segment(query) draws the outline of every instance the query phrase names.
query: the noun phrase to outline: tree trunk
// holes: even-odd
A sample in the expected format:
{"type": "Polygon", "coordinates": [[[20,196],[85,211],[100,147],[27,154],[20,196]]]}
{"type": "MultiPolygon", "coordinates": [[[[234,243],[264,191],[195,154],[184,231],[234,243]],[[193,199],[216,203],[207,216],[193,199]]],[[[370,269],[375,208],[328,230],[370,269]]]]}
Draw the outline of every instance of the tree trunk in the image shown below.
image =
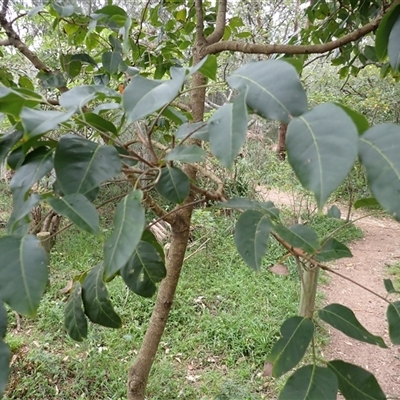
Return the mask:
{"type": "Polygon", "coordinates": [[[149,374],[152,365],[162,336],[165,328],[174,297],[184,259],[189,236],[191,211],[187,207],[182,209],[175,214],[175,220],[171,227],[171,245],[169,250],[166,264],[167,274],[166,278],[161,282],[157,298],[147,330],[141,347],[134,363],[130,368],[128,374],[128,400],[143,400],[145,397],[145,392],[149,374]]]}
{"type": "Polygon", "coordinates": [[[303,269],[301,287],[301,293],[299,309],[299,315],[311,319],[313,318],[315,307],[315,301],[318,282],[319,270],[320,268],[316,267],[308,270],[303,269]]]}
{"type": "MultiPolygon", "coordinates": [[[[179,279],[189,238],[193,206],[186,206],[175,212],[171,224],[171,240],[166,263],[167,275],[161,283],[159,289],[156,301],[149,324],[142,345],[136,358],[128,373],[127,396],[127,400],[144,400],[148,378],[162,336],[165,329],[179,279]]],[[[190,108],[195,122],[203,120],[204,114],[205,92],[205,86],[206,80],[200,73],[194,73],[192,83],[192,88],[198,88],[191,91],[190,108]]],[[[195,182],[197,170],[195,166],[186,163],[182,168],[191,181],[195,182]]],[[[202,52],[202,44],[197,43],[194,47],[193,65],[197,64],[203,57],[202,52]]],[[[185,201],[186,204],[190,203],[195,199],[192,192],[185,201]]],[[[187,144],[198,144],[198,140],[188,139],[187,144]]]]}
{"type": "Polygon", "coordinates": [[[286,156],[286,139],[287,127],[288,125],[284,123],[280,123],[278,133],[278,141],[276,149],[276,154],[279,160],[285,160],[286,156]]]}

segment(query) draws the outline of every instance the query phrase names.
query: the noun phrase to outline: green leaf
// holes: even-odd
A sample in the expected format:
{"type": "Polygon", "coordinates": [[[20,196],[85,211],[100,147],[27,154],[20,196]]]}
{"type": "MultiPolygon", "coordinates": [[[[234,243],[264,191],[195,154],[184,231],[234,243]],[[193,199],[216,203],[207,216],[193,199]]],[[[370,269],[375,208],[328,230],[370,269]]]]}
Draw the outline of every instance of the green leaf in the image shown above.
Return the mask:
{"type": "Polygon", "coordinates": [[[52,6],[53,8],[60,17],[68,17],[74,14],[74,6],[72,5],[66,5],[64,6],[58,3],[53,3],[52,6]]]}
{"type": "Polygon", "coordinates": [[[0,398],[2,398],[8,379],[9,374],[10,370],[9,369],[11,358],[11,352],[9,347],[1,338],[0,341],[0,398]]]}
{"type": "Polygon", "coordinates": [[[87,124],[88,124],[94,128],[101,132],[110,133],[114,135],[117,135],[117,129],[114,125],[114,124],[98,115],[94,113],[84,113],[84,118],[87,124]]]}
{"type": "Polygon", "coordinates": [[[365,329],[358,320],[352,310],[340,304],[330,304],[317,312],[321,319],[332,326],[348,336],[354,339],[371,344],[377,345],[383,348],[388,348],[380,336],[375,336],[365,329]]]}
{"type": "Polygon", "coordinates": [[[311,341],[314,331],[314,325],[312,321],[304,317],[296,316],[288,319],[281,325],[281,338],[275,343],[267,360],[269,362],[273,364],[272,372],[274,377],[279,377],[297,365],[304,355],[311,341]]]}
{"type": "Polygon", "coordinates": [[[82,285],[82,296],[85,312],[89,319],[93,322],[100,325],[112,328],[119,328],[122,326],[122,322],[118,314],[114,310],[112,305],[109,299],[108,292],[103,280],[103,267],[100,263],[88,273],[82,285]]]}
{"type": "Polygon", "coordinates": [[[207,152],[200,147],[196,145],[192,145],[190,146],[178,146],[173,149],[166,155],[165,160],[168,161],[178,161],[190,163],[199,162],[203,162],[207,154],[207,152]]]}
{"type": "Polygon", "coordinates": [[[400,294],[400,291],[397,291],[394,287],[393,282],[389,279],[384,279],[384,284],[386,291],[390,294],[395,293],[400,294]]]}
{"type": "Polygon", "coordinates": [[[154,81],[146,79],[139,75],[134,76],[129,84],[125,89],[122,96],[123,105],[127,118],[127,123],[132,123],[149,115],[167,105],[177,96],[186,78],[186,69],[182,68],[171,68],[171,75],[172,79],[168,81],[154,81]]]}
{"type": "Polygon", "coordinates": [[[268,244],[268,240],[272,225],[268,215],[256,210],[249,210],[241,214],[236,224],[234,237],[236,246],[239,253],[248,266],[257,271],[260,269],[262,259],[266,253],[268,244]]]}
{"type": "Polygon", "coordinates": [[[314,365],[307,365],[296,370],[293,375],[290,376],[279,396],[279,400],[337,400],[338,384],[336,376],[332,371],[327,368],[314,365]]]}
{"type": "Polygon", "coordinates": [[[14,202],[22,202],[25,196],[32,186],[53,169],[53,151],[43,147],[39,147],[31,152],[27,155],[22,166],[17,169],[10,183],[10,187],[12,191],[14,202]]]}
{"type": "Polygon", "coordinates": [[[400,126],[386,123],[375,126],[369,129],[359,140],[359,156],[362,163],[365,168],[369,185],[374,196],[382,206],[385,209],[398,221],[400,221],[400,203],[398,200],[398,195],[400,191],[400,160],[399,156],[400,150],[400,126]]]}
{"type": "Polygon", "coordinates": [[[114,5],[109,5],[95,11],[95,14],[103,14],[107,15],[111,17],[115,15],[119,15],[122,16],[127,17],[127,14],[125,10],[118,6],[114,5]]]}
{"type": "Polygon", "coordinates": [[[165,198],[171,202],[180,204],[184,201],[189,194],[190,190],[190,181],[186,174],[179,168],[167,166],[162,168],[160,177],[155,187],[160,194],[165,198]]]}
{"type": "Polygon", "coordinates": [[[30,226],[30,214],[31,210],[41,202],[42,197],[36,193],[31,194],[26,201],[22,198],[14,199],[13,210],[8,223],[8,234],[21,235],[28,233],[30,226]]]}
{"type": "Polygon", "coordinates": [[[209,141],[208,123],[202,122],[197,122],[195,123],[184,123],[180,126],[175,134],[175,139],[184,139],[188,137],[205,141],[209,141]]]}
{"type": "Polygon", "coordinates": [[[106,280],[114,274],[120,270],[129,260],[134,252],[141,238],[145,223],[145,213],[141,203],[143,196],[141,191],[135,190],[130,193],[121,200],[117,207],[114,218],[114,232],[104,245],[104,265],[106,280]]]}
{"type": "Polygon", "coordinates": [[[277,209],[271,201],[263,202],[259,202],[251,200],[246,198],[235,197],[225,202],[221,202],[216,205],[216,207],[221,208],[228,208],[240,210],[258,210],[264,212],[272,218],[279,219],[279,209],[277,209]]]}
{"type": "Polygon", "coordinates": [[[0,339],[4,339],[6,335],[7,329],[7,325],[8,321],[7,312],[5,308],[4,304],[0,299],[0,339]]]}
{"type": "Polygon", "coordinates": [[[382,19],[376,32],[375,39],[375,46],[376,54],[380,61],[384,61],[387,56],[388,52],[388,48],[389,38],[393,27],[395,23],[400,15],[400,4],[398,4],[393,7],[386,13],[382,19]]]}
{"type": "Polygon", "coordinates": [[[29,99],[31,100],[27,100],[23,94],[22,90],[12,89],[0,86],[0,113],[8,114],[16,118],[19,118],[21,110],[25,106],[33,107],[42,101],[41,96],[35,95],[35,93],[23,89],[24,92],[30,92],[29,99]]]}
{"type": "Polygon", "coordinates": [[[51,130],[58,129],[59,125],[69,120],[74,113],[74,109],[67,112],[54,111],[40,110],[32,109],[24,107],[22,110],[20,115],[22,124],[25,130],[30,138],[43,134],[51,130]]]}
{"type": "Polygon", "coordinates": [[[16,143],[22,138],[24,132],[16,130],[8,134],[2,136],[0,140],[0,163],[2,163],[7,155],[11,150],[16,143]]]}
{"type": "Polygon", "coordinates": [[[387,319],[389,326],[389,336],[392,343],[396,345],[400,344],[400,301],[395,301],[397,302],[390,303],[387,310],[387,319]]]}
{"type": "Polygon", "coordinates": [[[274,226],[273,229],[278,235],[282,239],[293,247],[295,248],[299,248],[305,251],[306,253],[311,255],[314,254],[319,247],[319,242],[317,233],[311,228],[307,226],[300,224],[294,225],[289,228],[279,224],[274,226]]]}
{"type": "Polygon", "coordinates": [[[307,111],[307,98],[295,68],[290,64],[280,60],[269,60],[265,61],[252,62],[241,67],[228,77],[227,81],[232,88],[237,89],[241,89],[248,85],[248,93],[246,99],[247,105],[258,114],[265,118],[274,119],[286,123],[290,121],[291,117],[299,116],[307,111]]]}
{"type": "Polygon", "coordinates": [[[121,62],[123,61],[121,53],[117,51],[113,51],[111,52],[107,52],[103,53],[102,58],[102,62],[103,66],[107,72],[108,72],[112,75],[116,73],[121,62]]]}
{"type": "Polygon", "coordinates": [[[356,127],[359,135],[363,134],[366,130],[368,130],[370,126],[368,121],[365,116],[358,112],[340,103],[337,102],[333,103],[343,109],[352,120],[356,127]]]}
{"type": "Polygon", "coordinates": [[[28,89],[34,91],[34,86],[31,80],[26,76],[22,76],[24,75],[20,76],[18,82],[20,86],[28,89]]]}
{"type": "Polygon", "coordinates": [[[363,198],[358,200],[354,203],[354,207],[355,209],[373,207],[381,207],[377,200],[375,198],[371,197],[372,198],[363,198]]]}
{"type": "Polygon", "coordinates": [[[45,250],[41,247],[38,239],[33,235],[27,235],[22,237],[14,236],[7,236],[0,238],[0,298],[18,313],[33,317],[36,313],[41,298],[47,285],[48,277],[48,258],[45,250]]]}
{"type": "Polygon", "coordinates": [[[145,230],[144,230],[142,235],[141,240],[150,244],[156,249],[160,256],[164,263],[165,257],[164,250],[162,246],[157,240],[157,239],[153,233],[148,229],[147,229],[145,230]]]}
{"type": "Polygon", "coordinates": [[[85,231],[96,235],[100,233],[99,218],[96,208],[93,205],[83,194],[76,193],[67,195],[58,199],[56,198],[47,198],[48,202],[55,212],[69,218],[76,226],[85,231]]]}
{"type": "Polygon", "coordinates": [[[248,117],[246,103],[245,104],[247,91],[245,87],[232,103],[227,103],[217,110],[208,121],[208,126],[209,138],[212,152],[220,161],[222,165],[227,168],[231,167],[238,153],[246,138],[248,117]]]}
{"type": "Polygon", "coordinates": [[[91,65],[95,67],[97,67],[97,64],[95,60],[87,54],[85,53],[77,53],[79,54],[74,54],[70,55],[71,59],[71,61],[79,61],[79,62],[91,65]]]}
{"type": "Polygon", "coordinates": [[[78,193],[86,194],[98,187],[102,183],[116,176],[121,171],[121,164],[120,157],[117,151],[114,147],[110,146],[101,145],[91,141],[75,135],[64,135],[60,139],[56,149],[54,160],[54,165],[57,177],[57,181],[63,193],[67,194],[78,193]]]}
{"type": "Polygon", "coordinates": [[[217,59],[215,55],[208,55],[205,61],[198,70],[202,75],[212,80],[216,81],[217,71],[218,68],[217,59]]]}
{"type": "Polygon", "coordinates": [[[82,299],[82,287],[79,282],[75,282],[71,293],[66,304],[65,309],[65,318],[64,322],[66,330],[71,338],[77,341],[81,341],[87,337],[87,333],[88,329],[86,317],[82,307],[83,306],[82,299]]]}
{"type": "Polygon", "coordinates": [[[65,87],[66,83],[66,81],[62,73],[60,72],[50,72],[40,71],[37,75],[37,77],[41,82],[44,87],[44,88],[48,89],[53,88],[58,88],[65,87]]]}
{"type": "Polygon", "coordinates": [[[327,213],[327,216],[331,218],[340,219],[341,217],[341,212],[339,208],[335,205],[332,205],[329,209],[327,213]]]}
{"type": "Polygon", "coordinates": [[[140,241],[131,259],[121,270],[121,275],[128,287],[135,293],[144,297],[151,297],[154,293],[156,289],[156,283],[160,282],[166,275],[166,271],[164,263],[158,251],[149,243],[144,241],[140,241]]]}
{"type": "Polygon", "coordinates": [[[286,142],[289,161],[303,187],[313,192],[320,210],[334,189],[338,187],[350,171],[357,156],[357,148],[358,132],[351,118],[339,107],[333,104],[326,103],[318,106],[298,118],[293,119],[288,126],[286,142]]]}
{"type": "Polygon", "coordinates": [[[61,106],[69,110],[76,110],[81,109],[92,100],[97,97],[98,87],[94,85],[84,85],[73,88],[62,94],[59,101],[61,106]]]}
{"type": "Polygon", "coordinates": [[[395,72],[400,70],[400,43],[399,39],[400,35],[400,14],[399,14],[396,21],[393,26],[390,33],[388,43],[388,53],[390,64],[395,72]]]}
{"type": "Polygon", "coordinates": [[[340,360],[335,360],[327,363],[327,365],[335,374],[338,380],[339,385],[339,389],[343,396],[348,400],[358,399],[381,400],[386,400],[386,397],[379,385],[374,375],[360,367],[340,360]]]}
{"type": "Polygon", "coordinates": [[[342,258],[352,257],[352,253],[347,246],[333,238],[330,238],[326,241],[322,240],[323,245],[315,256],[315,259],[319,261],[324,262],[337,259],[342,258]]]}

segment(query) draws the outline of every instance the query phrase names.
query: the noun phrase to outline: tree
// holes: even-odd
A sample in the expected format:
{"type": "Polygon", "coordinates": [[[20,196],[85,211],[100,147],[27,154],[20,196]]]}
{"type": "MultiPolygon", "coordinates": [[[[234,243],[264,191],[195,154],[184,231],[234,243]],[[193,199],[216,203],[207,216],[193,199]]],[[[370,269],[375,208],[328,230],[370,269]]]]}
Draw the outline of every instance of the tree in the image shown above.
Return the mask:
{"type": "MultiPolygon", "coordinates": [[[[65,325],[70,337],[79,341],[87,337],[88,321],[117,329],[122,323],[108,296],[106,282],[122,278],[131,290],[141,296],[158,295],[141,348],[129,372],[127,390],[129,399],[143,399],[150,370],[171,309],[189,238],[192,212],[195,206],[206,203],[242,211],[235,228],[235,240],[239,253],[252,269],[259,269],[270,237],[279,242],[298,262],[300,277],[314,275],[313,286],[319,269],[334,272],[323,262],[352,254],[346,246],[331,238],[319,238],[311,228],[301,225],[287,227],[281,223],[278,209],[270,202],[257,202],[241,198],[226,200],[222,181],[204,166],[211,152],[223,167],[231,167],[246,136],[248,112],[289,124],[286,141],[289,161],[303,186],[314,193],[319,209],[347,175],[358,155],[366,169],[371,189],[379,203],[399,220],[400,165],[397,156],[400,143],[400,127],[386,123],[370,128],[364,117],[349,108],[333,103],[322,104],[308,111],[307,98],[298,74],[310,54],[327,54],[338,49],[334,62],[343,64],[342,72],[355,74],[364,64],[381,62],[382,74],[399,72],[400,2],[316,2],[305,9],[309,25],[286,36],[288,44],[263,43],[270,32],[257,36],[247,34],[242,19],[230,16],[227,0],[219,0],[216,6],[201,0],[190,2],[179,0],[143,4],[139,19],[132,18],[120,7],[109,2],[88,17],[68,2],[51,1],[17,17],[3,0],[0,15],[3,47],[17,49],[38,72],[34,79],[31,73],[11,74],[3,68],[1,73],[0,110],[6,117],[10,132],[0,137],[0,155],[16,173],[10,183],[14,207],[8,226],[8,235],[0,239],[0,336],[0,393],[4,388],[7,377],[10,352],[4,340],[7,322],[3,301],[18,313],[34,317],[47,283],[48,257],[29,230],[31,208],[43,202],[82,229],[96,235],[100,234],[97,211],[93,203],[101,184],[123,173],[133,189],[121,199],[115,213],[113,233],[104,242],[104,261],[76,278],[66,306],[65,325]],[[282,58],[245,64],[228,75],[227,84],[238,93],[233,101],[221,106],[208,120],[204,122],[204,106],[208,82],[217,78],[218,54],[228,51],[282,58]],[[23,17],[52,24],[53,33],[59,38],[58,57],[46,63],[24,42],[15,27],[23,17]],[[167,256],[149,229],[154,222],[146,222],[145,209],[171,225],[170,247],[167,256]],[[51,193],[41,194],[31,188],[54,169],[56,180],[51,193]]],[[[359,367],[339,361],[329,361],[324,367],[314,364],[299,368],[289,379],[279,398],[336,398],[338,388],[347,399],[354,398],[354,391],[366,395],[365,381],[369,382],[368,393],[378,398],[385,398],[373,375],[359,367]],[[348,374],[361,379],[359,386],[349,385],[348,374]]],[[[290,318],[281,326],[282,338],[277,342],[268,358],[273,376],[279,376],[296,366],[303,356],[313,337],[314,292],[301,279],[307,299],[301,315],[290,318]]],[[[319,311],[319,317],[352,337],[384,347],[385,343],[360,325],[351,311],[339,305],[330,305],[319,311]]],[[[388,302],[389,331],[392,343],[399,344],[400,302],[388,302]]],[[[390,281],[385,283],[389,293],[395,291],[390,281]]]]}

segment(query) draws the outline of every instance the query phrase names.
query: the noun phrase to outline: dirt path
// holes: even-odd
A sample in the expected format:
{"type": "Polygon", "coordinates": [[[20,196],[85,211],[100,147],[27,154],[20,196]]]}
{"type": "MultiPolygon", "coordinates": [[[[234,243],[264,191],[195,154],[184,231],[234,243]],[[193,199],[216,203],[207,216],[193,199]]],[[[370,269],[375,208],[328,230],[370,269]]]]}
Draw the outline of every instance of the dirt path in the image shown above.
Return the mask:
{"type": "MultiPolygon", "coordinates": [[[[357,226],[363,230],[365,237],[349,246],[354,257],[338,260],[332,268],[381,295],[386,296],[383,280],[387,275],[387,265],[400,261],[400,224],[388,218],[380,218],[368,217],[354,222],[357,226]]],[[[382,349],[377,346],[362,343],[352,339],[330,327],[330,342],[323,355],[328,360],[339,359],[359,365],[373,373],[389,399],[400,399],[400,348],[392,346],[387,349],[382,349]]],[[[322,288],[326,296],[326,304],[335,303],[340,303],[352,309],[361,323],[372,333],[383,337],[387,345],[389,345],[388,331],[385,317],[386,313],[387,303],[350,282],[332,274],[329,284],[322,288]]],[[[274,201],[276,205],[300,206],[292,195],[274,191],[267,191],[263,188],[259,188],[259,192],[268,200],[274,201]]],[[[353,213],[351,219],[356,219],[359,215],[353,213]]],[[[337,399],[343,399],[340,395],[337,399]]]]}

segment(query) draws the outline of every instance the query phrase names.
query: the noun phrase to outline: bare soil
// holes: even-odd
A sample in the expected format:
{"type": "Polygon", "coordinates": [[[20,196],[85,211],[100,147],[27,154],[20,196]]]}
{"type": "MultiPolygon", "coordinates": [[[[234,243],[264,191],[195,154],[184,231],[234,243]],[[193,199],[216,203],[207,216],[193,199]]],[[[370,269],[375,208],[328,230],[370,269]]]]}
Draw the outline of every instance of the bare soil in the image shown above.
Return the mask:
{"type": "MultiPolygon", "coordinates": [[[[349,281],[331,273],[329,282],[322,289],[326,296],[325,304],[339,303],[351,308],[360,322],[373,334],[381,336],[390,348],[386,349],[354,340],[329,326],[330,340],[329,344],[323,351],[324,358],[328,360],[340,359],[360,366],[374,374],[388,399],[400,399],[400,347],[390,346],[386,317],[387,303],[381,299],[349,281]]],[[[364,238],[354,242],[349,246],[354,257],[339,260],[330,266],[331,268],[362,285],[385,297],[386,293],[383,283],[383,279],[388,277],[388,266],[400,262],[400,224],[389,218],[378,218],[369,216],[358,220],[363,214],[354,211],[350,217],[364,233],[364,238]]],[[[269,191],[262,187],[256,188],[264,199],[273,201],[277,206],[284,205],[294,208],[299,207],[302,200],[288,193],[273,191],[269,191]]],[[[342,214],[347,215],[344,207],[342,214]]],[[[344,398],[339,395],[338,399],[344,398]]]]}

